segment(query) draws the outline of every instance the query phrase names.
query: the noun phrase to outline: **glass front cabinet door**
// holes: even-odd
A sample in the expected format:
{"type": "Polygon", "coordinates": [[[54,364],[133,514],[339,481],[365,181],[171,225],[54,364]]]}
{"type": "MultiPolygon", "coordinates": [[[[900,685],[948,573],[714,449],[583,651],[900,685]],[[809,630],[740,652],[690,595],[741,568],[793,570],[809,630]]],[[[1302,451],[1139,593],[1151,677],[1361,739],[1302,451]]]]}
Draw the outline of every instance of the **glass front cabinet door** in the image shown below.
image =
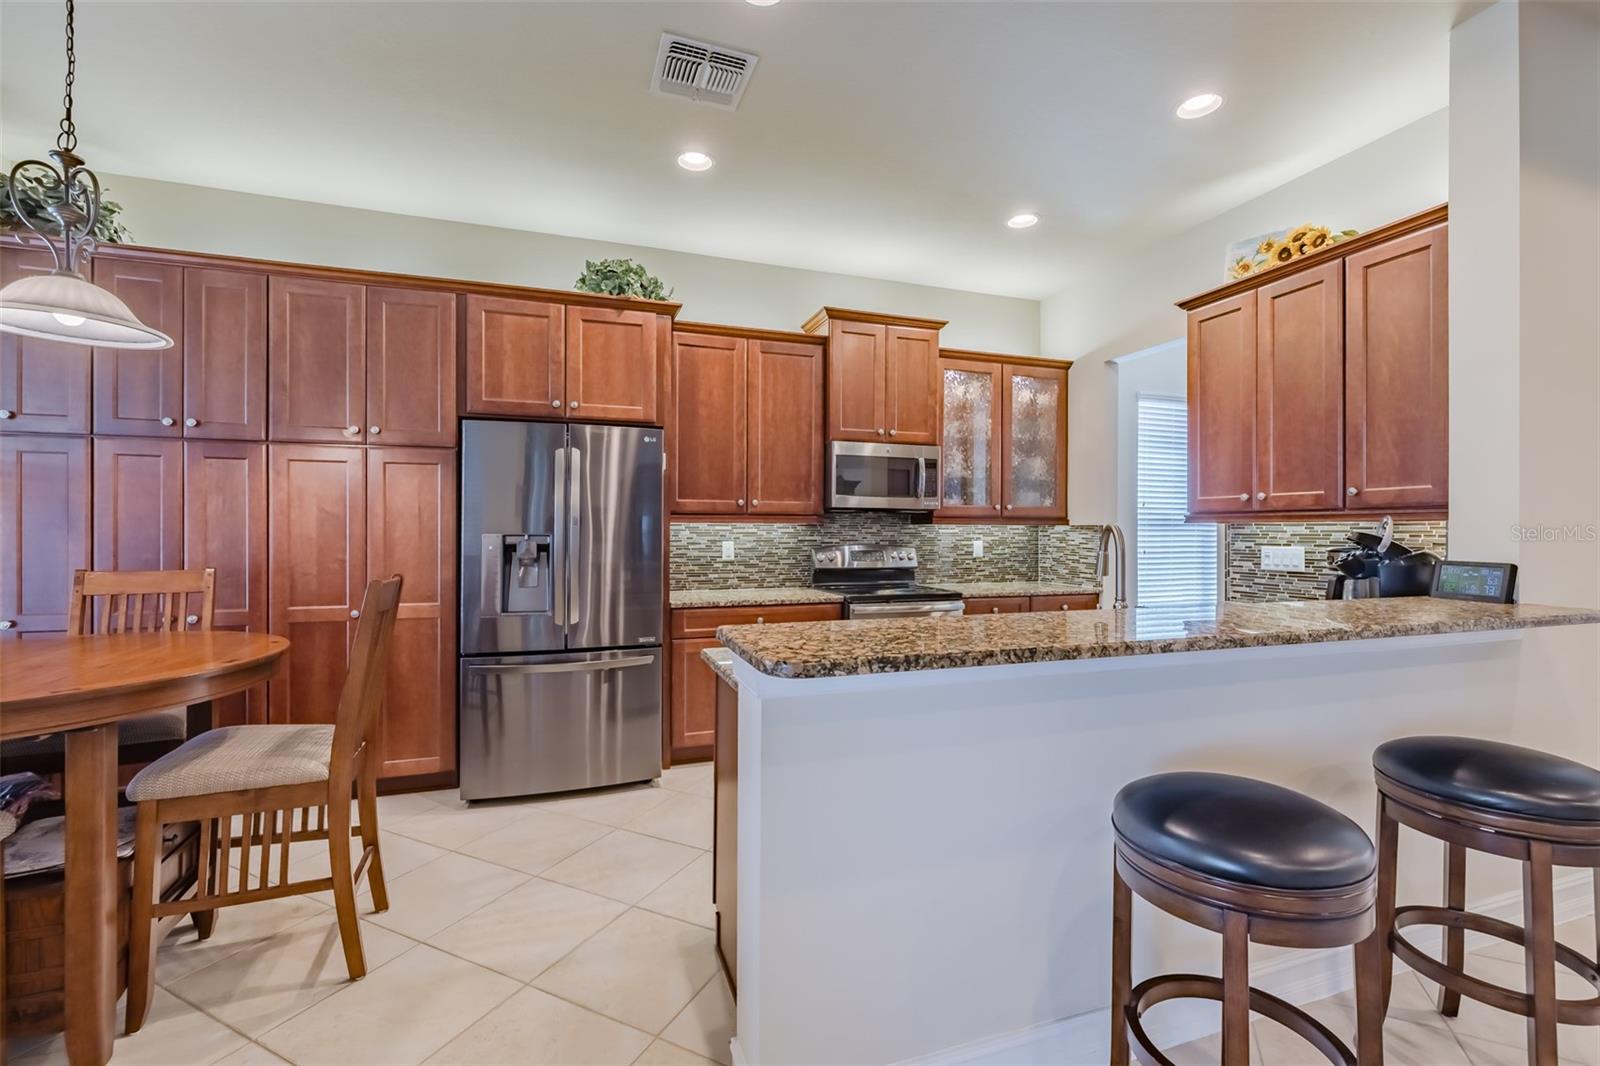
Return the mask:
{"type": "Polygon", "coordinates": [[[944,395],[944,422],[942,443],[943,493],[939,515],[954,517],[997,518],[1002,516],[1001,479],[1003,365],[954,359],[942,359],[941,363],[944,395]]]}
{"type": "Polygon", "coordinates": [[[1066,426],[1067,368],[948,356],[941,360],[944,396],[942,517],[981,519],[1066,519],[1066,426]]]}

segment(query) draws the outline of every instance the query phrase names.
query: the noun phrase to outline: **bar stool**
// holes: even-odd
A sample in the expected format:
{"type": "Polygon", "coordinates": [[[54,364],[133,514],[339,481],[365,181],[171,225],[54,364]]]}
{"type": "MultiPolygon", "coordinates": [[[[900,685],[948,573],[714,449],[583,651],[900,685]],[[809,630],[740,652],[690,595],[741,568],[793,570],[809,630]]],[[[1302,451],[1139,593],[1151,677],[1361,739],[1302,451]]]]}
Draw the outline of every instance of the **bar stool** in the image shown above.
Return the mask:
{"type": "Polygon", "coordinates": [[[1558,1024],[1600,1026],[1600,972],[1595,961],[1554,940],[1553,866],[1594,868],[1596,901],[1600,904],[1600,769],[1531,749],[1479,739],[1420,735],[1388,742],[1376,749],[1373,760],[1378,790],[1378,932],[1387,949],[1381,960],[1384,1010],[1387,1006],[1395,955],[1439,987],[1439,1013],[1454,1017],[1463,996],[1528,1018],[1528,1059],[1535,1066],[1556,1066],[1558,1024]],[[1466,853],[1470,849],[1522,861],[1524,925],[1520,926],[1465,910],[1466,853]],[[1395,906],[1398,827],[1402,824],[1445,842],[1445,906],[1395,906]],[[1463,970],[1465,930],[1484,933],[1525,947],[1527,981],[1524,993],[1468,976],[1463,970]],[[1443,962],[1420,952],[1399,930],[1415,925],[1444,925],[1446,932],[1443,962]],[[1588,979],[1598,995],[1582,1000],[1556,998],[1556,963],[1588,979]]]}
{"type": "Polygon", "coordinates": [[[1357,824],[1328,806],[1289,789],[1242,777],[1213,773],[1183,772],[1154,775],[1128,784],[1116,796],[1112,818],[1115,840],[1111,1064],[1128,1065],[1131,1035],[1145,1061],[1171,1066],[1146,1033],[1140,1018],[1152,1005],[1180,997],[1222,1002],[1222,1066],[1248,1066],[1250,1013],[1257,1012],[1291,1029],[1338,1066],[1379,1066],[1382,1060],[1381,941],[1374,935],[1375,859],[1372,842],[1357,824]],[[1314,948],[1355,945],[1359,1058],[1325,1025],[1289,1002],[1248,986],[1248,943],[1314,948]],[[1223,935],[1222,977],[1164,974],[1131,986],[1131,892],[1173,915],[1223,935]]]}

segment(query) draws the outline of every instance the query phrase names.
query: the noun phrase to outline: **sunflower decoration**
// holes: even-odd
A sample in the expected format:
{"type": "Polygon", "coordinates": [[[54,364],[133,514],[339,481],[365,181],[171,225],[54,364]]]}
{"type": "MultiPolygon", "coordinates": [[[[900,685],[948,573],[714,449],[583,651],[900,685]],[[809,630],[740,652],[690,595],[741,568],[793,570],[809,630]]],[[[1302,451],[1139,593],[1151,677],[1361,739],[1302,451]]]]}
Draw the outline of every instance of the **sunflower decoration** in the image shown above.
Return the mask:
{"type": "Polygon", "coordinates": [[[1230,277],[1235,280],[1247,277],[1255,271],[1257,264],[1254,259],[1242,256],[1234,259],[1229,269],[1230,277]]]}
{"type": "Polygon", "coordinates": [[[1243,279],[1292,262],[1358,235],[1358,231],[1353,229],[1334,231],[1328,227],[1307,223],[1292,228],[1270,232],[1255,238],[1236,242],[1229,248],[1225,261],[1225,274],[1230,281],[1243,279]]]}
{"type": "Polygon", "coordinates": [[[1286,240],[1274,249],[1269,260],[1272,265],[1282,265],[1290,262],[1302,254],[1295,243],[1286,240]]]}

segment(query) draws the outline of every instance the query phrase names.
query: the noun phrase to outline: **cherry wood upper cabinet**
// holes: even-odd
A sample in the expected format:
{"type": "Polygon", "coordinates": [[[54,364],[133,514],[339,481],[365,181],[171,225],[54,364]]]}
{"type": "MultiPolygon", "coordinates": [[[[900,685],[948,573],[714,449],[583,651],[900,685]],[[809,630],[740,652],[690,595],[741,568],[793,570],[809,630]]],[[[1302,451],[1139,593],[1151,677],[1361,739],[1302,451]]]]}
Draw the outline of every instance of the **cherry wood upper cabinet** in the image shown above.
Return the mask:
{"type": "MultiPolygon", "coordinates": [[[[267,446],[260,442],[192,440],[184,443],[184,567],[192,569],[212,567],[215,571],[213,626],[222,629],[267,632],[269,622],[267,602],[267,446]]],[[[218,725],[259,724],[267,720],[266,684],[213,702],[213,714],[218,725]]]]}
{"type": "Polygon", "coordinates": [[[657,398],[660,382],[658,343],[660,333],[658,316],[653,312],[570,305],[566,310],[567,343],[566,360],[566,393],[569,418],[654,423],[658,420],[657,398]]]}
{"type": "Polygon", "coordinates": [[[358,442],[364,440],[366,407],[365,290],[361,285],[307,278],[273,276],[269,282],[269,436],[274,440],[322,442],[358,442]]]}
{"type": "Polygon", "coordinates": [[[566,345],[565,308],[562,304],[474,295],[465,297],[466,330],[465,367],[465,411],[469,414],[494,414],[536,418],[565,418],[565,353],[566,345]]]}
{"type": "Polygon", "coordinates": [[[456,389],[456,297],[453,293],[389,288],[369,288],[366,293],[366,439],[372,444],[452,446],[457,438],[456,389]]]}
{"type": "Polygon", "coordinates": [[[192,268],[184,270],[183,435],[191,439],[264,440],[267,432],[267,278],[262,274],[220,269],[192,268]]]}
{"type": "Polygon", "coordinates": [[[1258,510],[1323,510],[1340,508],[1344,429],[1344,308],[1342,264],[1336,261],[1268,283],[1257,290],[1256,411],[1257,484],[1253,498],[1258,510]]]}
{"type": "Polygon", "coordinates": [[[1189,513],[1200,514],[1252,511],[1255,507],[1256,472],[1257,295],[1253,290],[1191,312],[1188,321],[1188,411],[1189,513]]]}
{"type": "Polygon", "coordinates": [[[942,497],[938,517],[1002,518],[1002,476],[1004,381],[1003,363],[955,358],[941,359],[943,383],[943,424],[941,458],[942,497]]]}
{"type": "Polygon", "coordinates": [[[1448,455],[1448,318],[1447,229],[1439,225],[1350,254],[1344,261],[1346,293],[1345,312],[1346,506],[1350,508],[1439,508],[1447,503],[1448,455]]]}
{"type": "MultiPolygon", "coordinates": [[[[90,433],[91,389],[91,348],[0,332],[0,432],[84,434],[90,433]]],[[[51,272],[55,268],[50,253],[40,250],[8,246],[0,248],[0,287],[29,275],[51,272]]]]}
{"type": "Polygon", "coordinates": [[[876,441],[885,435],[886,387],[886,327],[880,323],[839,322],[831,324],[828,354],[828,411],[830,440],[876,441]]]}
{"type": "Polygon", "coordinates": [[[95,433],[179,437],[183,436],[184,280],[181,267],[101,257],[93,262],[94,282],[126,303],[139,320],[173,338],[174,346],[164,349],[130,349],[98,348],[94,350],[93,428],[95,433]]]}
{"type": "Polygon", "coordinates": [[[1066,456],[1067,367],[1055,368],[1008,364],[1004,366],[1003,389],[1004,406],[1003,471],[1004,518],[1066,518],[1067,463],[1066,456]]]}
{"type": "Polygon", "coordinates": [[[748,511],[752,514],[807,516],[822,514],[823,412],[823,346],[817,343],[754,337],[747,341],[748,415],[748,511]]]}
{"type": "Polygon", "coordinates": [[[674,408],[669,441],[669,475],[672,486],[671,512],[676,514],[741,515],[747,511],[747,423],[753,409],[747,399],[747,340],[734,336],[679,332],[674,333],[671,394],[674,408]]]}
{"type": "Polygon", "coordinates": [[[379,774],[386,777],[444,773],[455,768],[456,622],[456,459],[453,450],[385,447],[366,450],[366,556],[368,580],[399,574],[403,580],[386,689],[378,729],[379,774]]]}
{"type": "Polygon", "coordinates": [[[96,437],[93,442],[93,488],[94,568],[102,570],[150,570],[183,568],[183,442],[148,438],[118,438],[96,437]]]}
{"type": "Polygon", "coordinates": [[[332,723],[346,670],[349,646],[366,579],[366,536],[365,449],[328,445],[274,444],[269,447],[269,630],[292,641],[287,669],[270,683],[270,721],[282,723],[332,723]]]}
{"type": "Polygon", "coordinates": [[[885,333],[885,411],[883,424],[888,436],[900,444],[939,444],[942,383],[939,367],[939,331],[930,329],[887,326],[885,333]]]}
{"type": "Polygon", "coordinates": [[[90,442],[84,438],[64,436],[33,436],[7,432],[0,435],[0,634],[66,630],[73,571],[90,567],[89,489],[90,442]]]}

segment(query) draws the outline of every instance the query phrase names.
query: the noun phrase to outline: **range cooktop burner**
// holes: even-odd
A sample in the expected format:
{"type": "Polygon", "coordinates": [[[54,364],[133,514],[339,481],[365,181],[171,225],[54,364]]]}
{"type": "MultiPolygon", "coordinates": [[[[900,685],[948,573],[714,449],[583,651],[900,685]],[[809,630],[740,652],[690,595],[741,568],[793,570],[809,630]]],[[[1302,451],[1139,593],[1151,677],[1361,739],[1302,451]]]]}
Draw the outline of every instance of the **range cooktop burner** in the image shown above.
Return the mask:
{"type": "Polygon", "coordinates": [[[937,600],[960,600],[960,594],[951,590],[909,582],[861,582],[818,581],[812,586],[818,589],[843,595],[847,602],[937,600]]]}

